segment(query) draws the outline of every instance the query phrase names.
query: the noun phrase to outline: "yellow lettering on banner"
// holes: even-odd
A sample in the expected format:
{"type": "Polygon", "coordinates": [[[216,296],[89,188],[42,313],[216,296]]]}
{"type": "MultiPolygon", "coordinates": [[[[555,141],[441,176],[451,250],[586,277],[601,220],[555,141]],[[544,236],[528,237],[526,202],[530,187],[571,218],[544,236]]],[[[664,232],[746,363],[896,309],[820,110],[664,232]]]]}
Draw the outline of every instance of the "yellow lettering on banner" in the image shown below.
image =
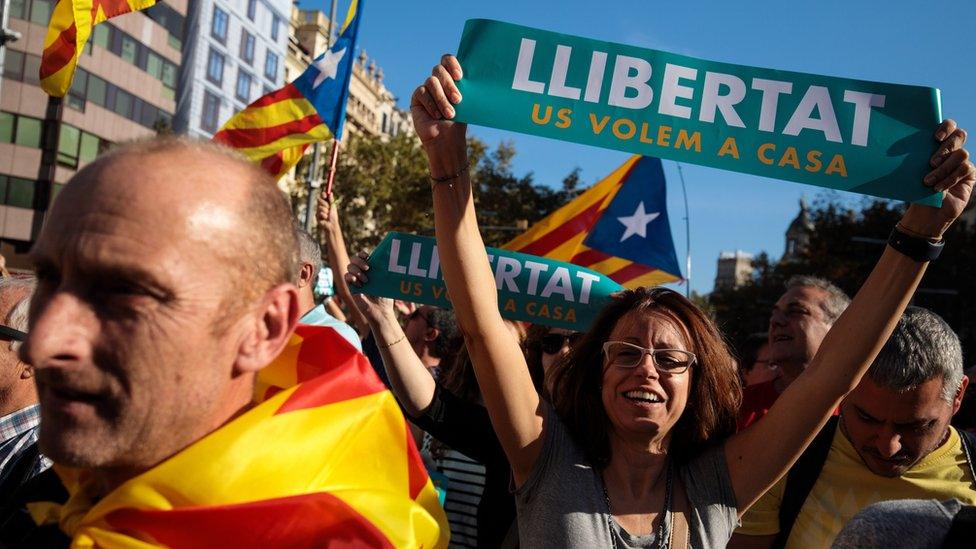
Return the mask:
{"type": "Polygon", "coordinates": [[[739,159],[739,153],[736,141],[734,137],[728,137],[722,145],[717,155],[720,157],[731,154],[734,159],[739,159]]]}
{"type": "Polygon", "coordinates": [[[564,319],[567,322],[575,322],[577,321],[575,309],[573,308],[569,308],[564,319]]]}
{"type": "Polygon", "coordinates": [[[774,161],[766,156],[765,153],[770,150],[775,152],[775,144],[771,143],[765,143],[758,148],[757,153],[758,159],[763,163],[767,165],[772,165],[774,161]]]}
{"type": "Polygon", "coordinates": [[[843,177],[847,177],[847,172],[845,162],[842,155],[836,153],[828,165],[825,174],[839,173],[843,177]]]}
{"type": "Polygon", "coordinates": [[[612,126],[612,131],[617,138],[623,140],[630,140],[636,133],[636,126],[634,122],[626,118],[622,118],[615,121],[612,126]],[[622,131],[621,127],[626,125],[628,129],[626,132],[622,131]]]}
{"type": "Polygon", "coordinates": [[[639,140],[641,143],[650,144],[654,143],[653,139],[652,139],[647,136],[647,132],[650,125],[645,121],[641,126],[641,130],[639,140]]]}
{"type": "Polygon", "coordinates": [[[405,280],[400,282],[400,293],[402,294],[409,295],[410,293],[410,282],[405,280]]]}
{"type": "Polygon", "coordinates": [[[413,291],[413,295],[419,297],[423,295],[423,286],[422,284],[418,282],[413,284],[414,288],[413,291]]]}
{"type": "Polygon", "coordinates": [[[531,117],[533,122],[539,125],[543,125],[548,124],[551,118],[552,112],[552,106],[546,106],[544,118],[540,117],[539,114],[540,104],[534,102],[531,117]]]}
{"type": "Polygon", "coordinates": [[[819,171],[823,166],[822,162],[820,158],[822,154],[821,151],[815,150],[810,150],[806,156],[807,164],[804,168],[806,171],[814,173],[819,171]]]}
{"type": "Polygon", "coordinates": [[[539,311],[538,316],[544,318],[550,318],[550,314],[548,305],[546,304],[541,304],[539,311]]]}
{"type": "Polygon", "coordinates": [[[559,121],[555,125],[555,127],[562,129],[568,128],[571,124],[571,116],[572,110],[568,108],[562,108],[557,111],[557,117],[559,121]]]}
{"type": "Polygon", "coordinates": [[[671,134],[672,128],[669,126],[665,126],[663,125],[658,127],[657,141],[659,146],[668,147],[670,144],[671,134]]]}
{"type": "Polygon", "coordinates": [[[611,116],[606,115],[598,122],[595,115],[590,112],[589,116],[591,124],[594,134],[598,135],[602,133],[611,116]]]}
{"type": "Polygon", "coordinates": [[[561,320],[563,315],[563,308],[560,306],[554,306],[553,309],[553,319],[557,320],[561,320]]]}
{"type": "Polygon", "coordinates": [[[525,309],[527,314],[531,316],[536,316],[536,309],[537,303],[533,302],[528,302],[526,305],[525,309]]]}
{"type": "Polygon", "coordinates": [[[687,150],[691,150],[693,145],[696,152],[701,152],[701,139],[700,132],[695,131],[690,137],[685,129],[680,129],[674,147],[679,148],[683,146],[687,150]]]}
{"type": "Polygon", "coordinates": [[[506,302],[504,307],[503,310],[509,312],[516,312],[516,303],[514,298],[509,298],[506,302]]]}
{"type": "Polygon", "coordinates": [[[441,299],[440,298],[445,292],[445,287],[443,286],[433,286],[432,289],[433,296],[437,299],[441,299]]]}
{"type": "Polygon", "coordinates": [[[793,146],[788,147],[778,163],[778,166],[782,167],[786,165],[790,165],[796,169],[800,169],[799,162],[796,149],[793,146]]]}

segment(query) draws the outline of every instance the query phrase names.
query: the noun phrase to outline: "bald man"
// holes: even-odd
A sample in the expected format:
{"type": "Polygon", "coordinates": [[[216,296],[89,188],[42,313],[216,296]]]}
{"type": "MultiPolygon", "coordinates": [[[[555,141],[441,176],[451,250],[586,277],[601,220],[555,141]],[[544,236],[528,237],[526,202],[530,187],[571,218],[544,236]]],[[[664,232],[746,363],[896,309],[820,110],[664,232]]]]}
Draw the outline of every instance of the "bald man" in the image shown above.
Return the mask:
{"type": "Polygon", "coordinates": [[[32,252],[39,285],[31,307],[29,335],[21,349],[21,358],[34,368],[41,407],[40,450],[57,464],[82,470],[86,496],[95,501],[228,422],[250,406],[256,373],[279,355],[295,328],[299,312],[294,281],[297,250],[290,209],[283,195],[265,173],[229,151],[208,143],[172,138],[129,144],[97,159],[76,174],[60,194],[32,252]]]}

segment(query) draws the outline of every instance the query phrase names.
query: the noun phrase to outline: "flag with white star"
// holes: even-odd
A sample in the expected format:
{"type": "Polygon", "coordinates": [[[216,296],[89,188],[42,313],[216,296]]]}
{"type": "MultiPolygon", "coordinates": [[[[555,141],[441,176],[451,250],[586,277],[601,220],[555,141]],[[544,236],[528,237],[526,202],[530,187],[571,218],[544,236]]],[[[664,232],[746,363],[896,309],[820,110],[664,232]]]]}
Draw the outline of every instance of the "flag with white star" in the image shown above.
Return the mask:
{"type": "Polygon", "coordinates": [[[628,288],[657,285],[676,281],[682,278],[673,242],[666,205],[666,184],[662,164],[658,158],[634,156],[601,181],[506,245],[506,249],[567,261],[601,272],[628,288]]]}
{"type": "Polygon", "coordinates": [[[277,178],[288,172],[301,157],[309,144],[341,136],[354,60],[354,54],[364,0],[352,0],[338,38],[326,52],[321,55],[296,79],[282,88],[263,96],[235,115],[214,135],[213,139],[237,149],[277,178]]]}

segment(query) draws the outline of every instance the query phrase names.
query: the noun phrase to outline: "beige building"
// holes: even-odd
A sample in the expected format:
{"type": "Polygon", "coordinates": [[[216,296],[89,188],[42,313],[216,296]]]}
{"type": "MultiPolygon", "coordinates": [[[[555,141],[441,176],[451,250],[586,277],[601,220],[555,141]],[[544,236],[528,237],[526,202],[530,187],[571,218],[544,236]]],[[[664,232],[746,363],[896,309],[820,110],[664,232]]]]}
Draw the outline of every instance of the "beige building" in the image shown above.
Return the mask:
{"type": "Polygon", "coordinates": [[[722,252],[718,260],[717,272],[714,286],[716,290],[736,288],[746,284],[751,278],[753,273],[753,269],[752,265],[753,255],[739,250],[732,252],[722,252]]]}
{"type": "MultiPolygon", "coordinates": [[[[170,126],[174,110],[187,0],[164,0],[146,11],[115,18],[96,26],[79,62],[72,88],[64,99],[51,200],[74,173],[112,143],[150,135],[170,126]]],[[[41,135],[48,97],[39,87],[38,74],[45,35],[54,0],[11,0],[9,27],[21,35],[20,40],[7,44],[0,93],[0,250],[13,268],[25,266],[21,254],[27,251],[38,230],[45,191],[37,182],[41,172],[41,135]]]]}

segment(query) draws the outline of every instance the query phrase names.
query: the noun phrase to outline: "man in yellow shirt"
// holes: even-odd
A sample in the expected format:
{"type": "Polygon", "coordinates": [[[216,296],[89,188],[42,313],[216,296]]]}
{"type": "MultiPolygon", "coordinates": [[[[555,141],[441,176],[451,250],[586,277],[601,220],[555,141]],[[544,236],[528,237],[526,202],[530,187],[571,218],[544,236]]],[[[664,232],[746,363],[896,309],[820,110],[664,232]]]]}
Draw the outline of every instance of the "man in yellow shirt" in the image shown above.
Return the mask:
{"type": "Polygon", "coordinates": [[[841,417],[831,420],[792,469],[743,516],[742,524],[729,546],[735,548],[781,547],[792,548],[829,547],[844,525],[860,510],[878,501],[912,498],[944,500],[957,499],[966,504],[976,504],[976,478],[972,466],[973,449],[966,435],[948,425],[959,406],[969,380],[963,375],[961,347],[958,338],[940,317],[924,309],[910,306],[861,384],[841,403],[841,417]]]}

